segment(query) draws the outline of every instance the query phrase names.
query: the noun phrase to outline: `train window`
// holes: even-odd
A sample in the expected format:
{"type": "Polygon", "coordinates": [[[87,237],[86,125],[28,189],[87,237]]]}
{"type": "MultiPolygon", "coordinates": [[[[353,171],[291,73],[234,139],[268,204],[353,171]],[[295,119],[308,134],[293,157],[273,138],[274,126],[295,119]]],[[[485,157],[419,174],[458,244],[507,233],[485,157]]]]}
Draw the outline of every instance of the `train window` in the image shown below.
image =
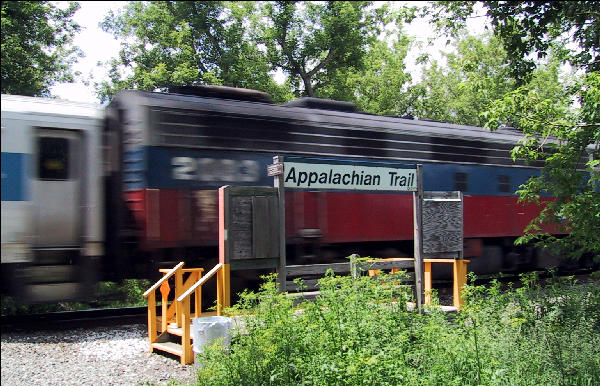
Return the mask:
{"type": "Polygon", "coordinates": [[[510,193],[511,191],[510,177],[507,175],[499,175],[498,177],[499,191],[503,193],[510,193]]]}
{"type": "Polygon", "coordinates": [[[468,177],[466,173],[460,172],[456,172],[458,173],[454,173],[454,176],[455,190],[462,191],[467,191],[468,186],[468,182],[467,181],[468,177]]]}
{"type": "Polygon", "coordinates": [[[39,153],[38,178],[42,180],[67,180],[69,177],[69,140],[65,138],[47,137],[39,137],[39,153]]]}

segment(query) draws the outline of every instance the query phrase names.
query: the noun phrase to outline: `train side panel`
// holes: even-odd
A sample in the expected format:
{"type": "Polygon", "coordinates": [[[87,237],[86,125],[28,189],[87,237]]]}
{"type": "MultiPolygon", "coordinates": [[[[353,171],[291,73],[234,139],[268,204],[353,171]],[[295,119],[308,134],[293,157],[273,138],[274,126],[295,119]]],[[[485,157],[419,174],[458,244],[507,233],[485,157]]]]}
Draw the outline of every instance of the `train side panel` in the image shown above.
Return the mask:
{"type": "MultiPolygon", "coordinates": [[[[113,169],[122,169],[114,177],[114,198],[124,202],[123,215],[113,223],[120,228],[128,221],[128,228],[135,237],[122,242],[135,244],[154,260],[169,250],[171,255],[185,254],[187,249],[216,246],[217,212],[216,189],[224,185],[273,185],[273,180],[267,176],[266,167],[276,155],[367,161],[417,163],[423,165],[425,191],[463,191],[465,201],[464,236],[467,244],[465,256],[485,255],[491,245],[495,249],[491,255],[504,255],[512,250],[509,245],[540,210],[536,206],[519,204],[514,192],[531,176],[539,173],[540,164],[527,165],[513,161],[509,153],[522,134],[507,129],[492,133],[482,128],[427,121],[419,121],[357,113],[175,94],[127,91],[118,94],[107,108],[109,119],[107,131],[123,144],[122,161],[114,164],[113,169]]],[[[365,247],[385,247],[400,240],[406,253],[411,253],[413,233],[412,198],[410,194],[288,190],[286,194],[286,232],[289,246],[309,244],[332,247],[342,254],[344,244],[365,249],[365,253],[378,252],[365,247]]]]}
{"type": "Polygon", "coordinates": [[[2,268],[8,287],[25,301],[42,302],[83,298],[96,278],[96,267],[104,252],[102,184],[101,173],[101,138],[102,112],[100,106],[49,99],[2,95],[2,268]]]}
{"type": "Polygon", "coordinates": [[[2,264],[26,263],[32,261],[32,255],[30,246],[33,236],[33,231],[31,221],[31,195],[28,176],[31,160],[31,144],[28,138],[30,136],[29,127],[22,122],[18,114],[11,114],[2,111],[1,164],[1,176],[2,180],[1,189],[1,216],[2,264]]]}

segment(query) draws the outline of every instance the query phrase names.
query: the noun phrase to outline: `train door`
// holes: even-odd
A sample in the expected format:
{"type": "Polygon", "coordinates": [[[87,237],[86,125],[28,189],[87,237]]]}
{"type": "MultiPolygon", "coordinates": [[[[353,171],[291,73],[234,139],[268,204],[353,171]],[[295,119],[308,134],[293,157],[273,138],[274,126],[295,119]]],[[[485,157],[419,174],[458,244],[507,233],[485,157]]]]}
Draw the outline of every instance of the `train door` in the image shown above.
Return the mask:
{"type": "Polygon", "coordinates": [[[34,204],[36,231],[35,243],[37,248],[76,248],[80,243],[80,232],[81,220],[80,216],[81,194],[81,137],[77,132],[51,129],[37,129],[34,141],[34,146],[36,157],[33,166],[34,171],[32,191],[32,199],[34,204]]]}

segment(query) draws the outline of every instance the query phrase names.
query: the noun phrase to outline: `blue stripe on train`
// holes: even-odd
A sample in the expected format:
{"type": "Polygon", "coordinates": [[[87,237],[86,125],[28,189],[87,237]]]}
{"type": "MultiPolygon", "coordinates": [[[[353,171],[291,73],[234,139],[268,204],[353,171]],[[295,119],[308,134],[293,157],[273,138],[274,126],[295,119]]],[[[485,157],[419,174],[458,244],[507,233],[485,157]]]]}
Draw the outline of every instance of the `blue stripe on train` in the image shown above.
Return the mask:
{"type": "MultiPolygon", "coordinates": [[[[273,178],[267,176],[266,166],[272,163],[273,154],[176,148],[146,147],[126,155],[124,168],[125,184],[127,190],[146,188],[159,189],[215,189],[225,185],[254,185],[273,186],[273,178]]],[[[531,168],[429,163],[423,163],[423,179],[424,191],[446,191],[463,190],[464,194],[479,195],[498,195],[511,196],[530,176],[540,174],[537,170],[531,168]]]]}
{"type": "Polygon", "coordinates": [[[26,174],[29,157],[27,154],[21,153],[15,153],[1,152],[1,201],[26,201],[28,198],[26,188],[26,174]]]}

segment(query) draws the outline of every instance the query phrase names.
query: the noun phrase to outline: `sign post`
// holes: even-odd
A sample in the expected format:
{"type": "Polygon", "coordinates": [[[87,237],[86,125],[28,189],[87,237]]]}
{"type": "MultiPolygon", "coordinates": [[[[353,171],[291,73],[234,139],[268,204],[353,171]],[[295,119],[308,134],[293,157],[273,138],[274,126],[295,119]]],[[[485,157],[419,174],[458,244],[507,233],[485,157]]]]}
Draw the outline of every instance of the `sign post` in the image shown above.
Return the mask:
{"type": "Polygon", "coordinates": [[[418,164],[417,167],[417,189],[413,193],[414,234],[414,259],[415,281],[416,302],[419,313],[422,313],[422,307],[424,294],[423,279],[423,258],[422,254],[423,248],[422,213],[423,186],[422,185],[422,165],[418,164]]]}
{"type": "Polygon", "coordinates": [[[286,288],[286,279],[287,275],[286,268],[286,248],[285,225],[285,197],[284,174],[284,156],[275,156],[273,159],[273,164],[268,167],[268,175],[274,177],[274,187],[278,190],[279,210],[279,262],[277,271],[279,283],[280,292],[285,292],[286,288]]]}
{"type": "Polygon", "coordinates": [[[422,174],[422,165],[410,165],[387,162],[368,162],[320,159],[296,157],[288,157],[285,163],[283,156],[276,156],[267,169],[268,175],[274,177],[274,185],[278,191],[279,201],[280,261],[278,269],[279,286],[281,291],[285,291],[286,272],[285,237],[285,189],[336,190],[347,190],[381,192],[413,192],[414,221],[415,281],[416,298],[419,311],[422,310],[423,295],[422,222],[422,213],[421,202],[423,197],[422,174]]]}

